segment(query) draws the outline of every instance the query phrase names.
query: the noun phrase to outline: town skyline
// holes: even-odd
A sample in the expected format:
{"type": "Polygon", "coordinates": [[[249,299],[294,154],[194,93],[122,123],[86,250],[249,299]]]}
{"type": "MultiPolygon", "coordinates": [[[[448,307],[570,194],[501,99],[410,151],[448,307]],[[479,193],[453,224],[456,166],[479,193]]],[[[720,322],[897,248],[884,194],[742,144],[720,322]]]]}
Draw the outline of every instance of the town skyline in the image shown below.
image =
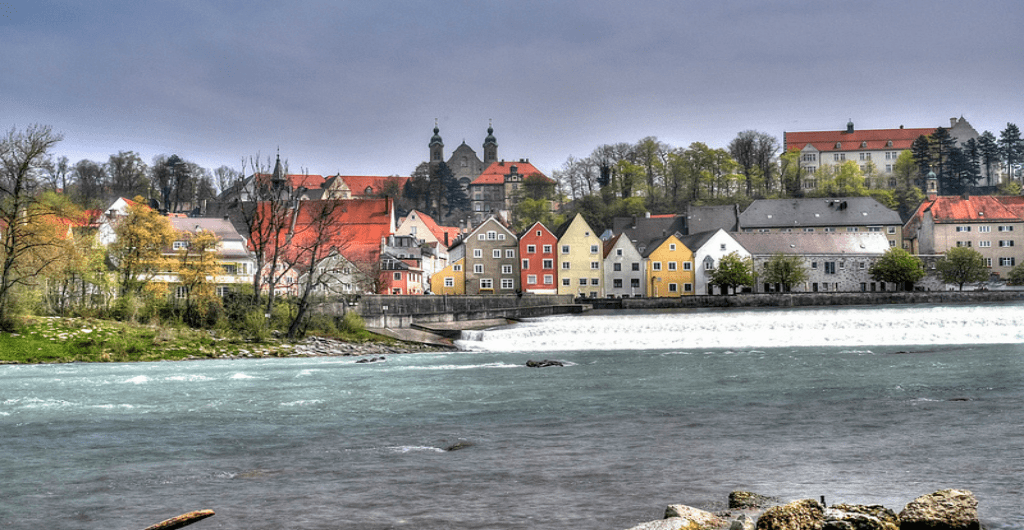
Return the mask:
{"type": "Polygon", "coordinates": [[[781,139],[784,132],[843,129],[851,119],[858,129],[939,127],[962,115],[979,131],[997,132],[1024,116],[1020,92],[1024,70],[1013,45],[1024,17],[1024,6],[1006,0],[966,8],[953,2],[835,5],[795,0],[768,7],[735,3],[645,2],[625,7],[613,2],[494,4],[433,3],[426,7],[384,3],[371,5],[224,3],[210,6],[179,2],[127,6],[13,2],[0,3],[0,35],[11,48],[0,60],[7,130],[39,122],[64,135],[54,154],[102,162],[119,151],[136,151],[149,164],[155,155],[176,154],[211,170],[224,165],[240,170],[242,158],[283,156],[293,173],[406,176],[428,156],[427,144],[437,119],[447,156],[464,141],[478,153],[492,122],[503,160],[526,158],[548,175],[570,156],[585,157],[601,144],[637,141],[649,135],[677,148],[700,142],[723,149],[741,130],[759,130],[781,139]]]}

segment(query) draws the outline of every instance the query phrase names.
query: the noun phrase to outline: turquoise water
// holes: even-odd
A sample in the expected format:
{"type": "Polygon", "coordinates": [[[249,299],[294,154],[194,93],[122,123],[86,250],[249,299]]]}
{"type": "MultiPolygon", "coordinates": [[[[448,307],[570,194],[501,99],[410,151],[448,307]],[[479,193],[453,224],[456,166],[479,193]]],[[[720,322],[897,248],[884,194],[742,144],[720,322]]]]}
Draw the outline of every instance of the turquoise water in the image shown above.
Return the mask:
{"type": "Polygon", "coordinates": [[[978,495],[983,521],[993,528],[1024,528],[1024,414],[1024,348],[1016,339],[1021,307],[1004,305],[962,308],[918,307],[767,311],[708,311],[544,319],[469,336],[462,352],[389,356],[385,363],[357,364],[352,357],[127,364],[0,366],[0,528],[140,528],[186,511],[211,507],[217,515],[191,528],[565,528],[569,525],[620,530],[662,516],[666,504],[720,504],[732,489],[747,489],[788,499],[826,496],[828,502],[881,503],[898,510],[914,497],[947,487],[967,488],[978,495]],[[933,331],[928,341],[889,324],[895,318],[933,331]],[[546,358],[567,361],[565,368],[530,369],[524,362],[546,358]],[[443,449],[461,440],[472,445],[452,453],[443,449]],[[972,342],[949,343],[957,328],[972,342]]]}

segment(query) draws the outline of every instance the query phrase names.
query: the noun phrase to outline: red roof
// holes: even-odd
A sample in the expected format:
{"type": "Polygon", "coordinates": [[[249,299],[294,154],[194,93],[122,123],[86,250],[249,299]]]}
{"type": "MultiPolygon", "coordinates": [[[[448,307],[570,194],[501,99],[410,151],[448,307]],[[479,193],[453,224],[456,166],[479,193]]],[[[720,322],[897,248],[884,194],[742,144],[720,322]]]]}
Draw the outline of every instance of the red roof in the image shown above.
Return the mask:
{"type": "Polygon", "coordinates": [[[1018,221],[1022,219],[1015,210],[1016,206],[1008,207],[1001,202],[999,198],[991,196],[940,196],[931,201],[926,201],[918,211],[922,214],[926,211],[930,211],[936,223],[1018,221]]]}
{"type": "Polygon", "coordinates": [[[554,182],[540,171],[528,161],[510,162],[502,161],[493,163],[484,170],[470,185],[493,184],[504,184],[505,180],[505,176],[511,173],[511,168],[515,165],[517,174],[523,175],[525,177],[536,174],[544,178],[547,182],[552,183],[554,182]]]}
{"type": "Polygon", "coordinates": [[[438,225],[430,216],[417,210],[416,212],[427,228],[436,239],[443,244],[446,240],[448,245],[452,245],[461,233],[459,227],[451,227],[438,225]],[[445,236],[447,233],[447,240],[445,236]]]}
{"type": "Polygon", "coordinates": [[[914,140],[923,135],[931,135],[937,128],[920,128],[910,129],[901,128],[897,129],[857,130],[851,133],[845,130],[829,131],[784,132],[785,150],[801,150],[809,144],[819,151],[849,151],[894,149],[899,150],[909,149],[914,140]]]}
{"type": "Polygon", "coordinates": [[[392,176],[344,176],[338,175],[337,178],[341,179],[350,189],[353,197],[360,197],[368,195],[376,195],[381,193],[389,182],[396,182],[400,188],[405,185],[410,177],[392,176]],[[371,193],[366,193],[367,188],[371,189],[371,193]]]}
{"type": "MultiPolygon", "coordinates": [[[[301,186],[309,190],[321,188],[325,180],[323,176],[319,175],[299,174],[287,174],[285,177],[293,189],[297,188],[301,186]]],[[[273,176],[270,174],[259,174],[255,176],[260,182],[264,182],[264,179],[269,179],[273,176]]]]}
{"type": "Polygon", "coordinates": [[[995,196],[996,200],[1003,204],[1007,209],[1014,213],[1019,218],[1024,219],[1024,196],[995,196]]]}
{"type": "MultiPolygon", "coordinates": [[[[286,251],[286,259],[302,261],[304,249],[311,247],[313,242],[320,240],[326,243],[320,256],[324,257],[329,249],[335,249],[350,261],[358,263],[375,263],[379,258],[382,237],[391,236],[392,218],[391,203],[390,199],[363,199],[359,200],[305,201],[300,202],[289,247],[286,251]],[[329,204],[334,206],[327,227],[321,230],[315,217],[317,209],[329,204]]],[[[265,203],[260,203],[262,209],[270,206],[265,203]]],[[[282,233],[281,242],[286,239],[282,233]]]]}

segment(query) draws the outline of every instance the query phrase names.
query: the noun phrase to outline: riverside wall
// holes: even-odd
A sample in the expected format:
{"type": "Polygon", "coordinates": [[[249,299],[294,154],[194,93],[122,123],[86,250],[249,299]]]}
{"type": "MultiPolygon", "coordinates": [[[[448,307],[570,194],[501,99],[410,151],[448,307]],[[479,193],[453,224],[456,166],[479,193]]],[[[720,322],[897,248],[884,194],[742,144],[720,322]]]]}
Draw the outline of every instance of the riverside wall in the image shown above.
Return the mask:
{"type": "Polygon", "coordinates": [[[505,318],[511,319],[546,316],[560,314],[582,312],[586,306],[575,304],[573,295],[540,295],[527,294],[520,296],[514,295],[460,296],[437,295],[415,296],[371,295],[362,296],[354,302],[325,304],[319,309],[327,314],[340,315],[348,311],[355,311],[362,317],[367,327],[376,328],[408,328],[414,323],[438,323],[505,318]]]}

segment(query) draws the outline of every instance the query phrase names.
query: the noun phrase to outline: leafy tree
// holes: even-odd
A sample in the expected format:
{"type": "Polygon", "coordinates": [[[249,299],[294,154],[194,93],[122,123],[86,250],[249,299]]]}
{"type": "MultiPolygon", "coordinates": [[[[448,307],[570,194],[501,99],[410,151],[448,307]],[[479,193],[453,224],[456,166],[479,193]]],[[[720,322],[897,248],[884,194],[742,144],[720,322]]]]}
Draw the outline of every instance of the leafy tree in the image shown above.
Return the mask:
{"type": "Polygon", "coordinates": [[[168,219],[145,204],[140,196],[127,206],[128,215],[113,228],[117,239],[108,247],[108,255],[116,271],[118,291],[120,295],[139,294],[152,277],[158,273],[169,270],[172,266],[164,256],[164,250],[170,247],[176,236],[175,232],[168,219]]]}
{"type": "Polygon", "coordinates": [[[32,285],[40,272],[48,268],[65,241],[56,232],[52,220],[63,213],[46,202],[39,193],[40,183],[37,176],[44,173],[50,162],[49,151],[63,138],[48,126],[32,125],[22,131],[12,128],[0,140],[0,225],[3,229],[0,238],[0,327],[11,329],[12,297],[17,286],[32,285]]]}
{"type": "Polygon", "coordinates": [[[184,316],[187,323],[194,326],[201,326],[205,320],[211,304],[218,304],[219,300],[215,294],[215,276],[222,271],[217,251],[219,240],[213,232],[200,230],[195,233],[178,234],[177,238],[183,238],[186,243],[177,253],[176,266],[179,282],[184,294],[184,316]]]}
{"type": "Polygon", "coordinates": [[[752,259],[741,257],[736,251],[722,257],[719,261],[718,267],[714,270],[710,276],[710,283],[719,287],[724,295],[731,289],[735,295],[735,289],[740,286],[752,286],[754,282],[752,259]]]}
{"type": "Polygon", "coordinates": [[[917,174],[917,165],[910,151],[903,151],[896,160],[893,171],[896,178],[896,186],[893,192],[896,203],[896,208],[902,220],[907,222],[926,197],[920,187],[913,183],[917,174]]]}
{"type": "Polygon", "coordinates": [[[817,186],[815,190],[807,195],[814,197],[851,197],[868,195],[868,191],[864,184],[864,177],[858,164],[852,160],[839,164],[825,165],[820,168],[816,176],[817,186]]]}
{"type": "Polygon", "coordinates": [[[1007,280],[1009,284],[1015,286],[1024,285],[1024,263],[1022,263],[1017,265],[1011,269],[1007,276],[1007,280]]]}
{"type": "Polygon", "coordinates": [[[803,190],[802,183],[805,171],[800,165],[800,151],[794,149],[782,154],[779,161],[779,167],[780,185],[783,196],[798,198],[803,197],[803,190]]]}
{"type": "Polygon", "coordinates": [[[799,284],[806,281],[808,277],[807,272],[803,264],[803,260],[799,256],[776,253],[763,265],[764,273],[764,282],[772,284],[781,284],[785,292],[789,292],[793,285],[799,284]]]}
{"type": "Polygon", "coordinates": [[[957,283],[961,292],[965,283],[974,282],[979,282],[987,280],[989,275],[988,268],[982,255],[978,252],[968,247],[953,247],[948,250],[943,257],[936,262],[936,268],[945,283],[957,283]]]}
{"type": "Polygon", "coordinates": [[[870,274],[875,281],[893,283],[904,286],[909,290],[914,282],[918,281],[926,275],[923,266],[919,259],[901,248],[892,247],[868,269],[870,274]]]}
{"type": "Polygon", "coordinates": [[[751,130],[747,130],[739,133],[728,145],[728,151],[733,160],[737,163],[740,172],[744,178],[747,197],[754,197],[756,188],[760,188],[769,194],[774,188],[773,176],[774,168],[774,158],[779,149],[779,143],[776,138],[767,133],[751,130]]]}

